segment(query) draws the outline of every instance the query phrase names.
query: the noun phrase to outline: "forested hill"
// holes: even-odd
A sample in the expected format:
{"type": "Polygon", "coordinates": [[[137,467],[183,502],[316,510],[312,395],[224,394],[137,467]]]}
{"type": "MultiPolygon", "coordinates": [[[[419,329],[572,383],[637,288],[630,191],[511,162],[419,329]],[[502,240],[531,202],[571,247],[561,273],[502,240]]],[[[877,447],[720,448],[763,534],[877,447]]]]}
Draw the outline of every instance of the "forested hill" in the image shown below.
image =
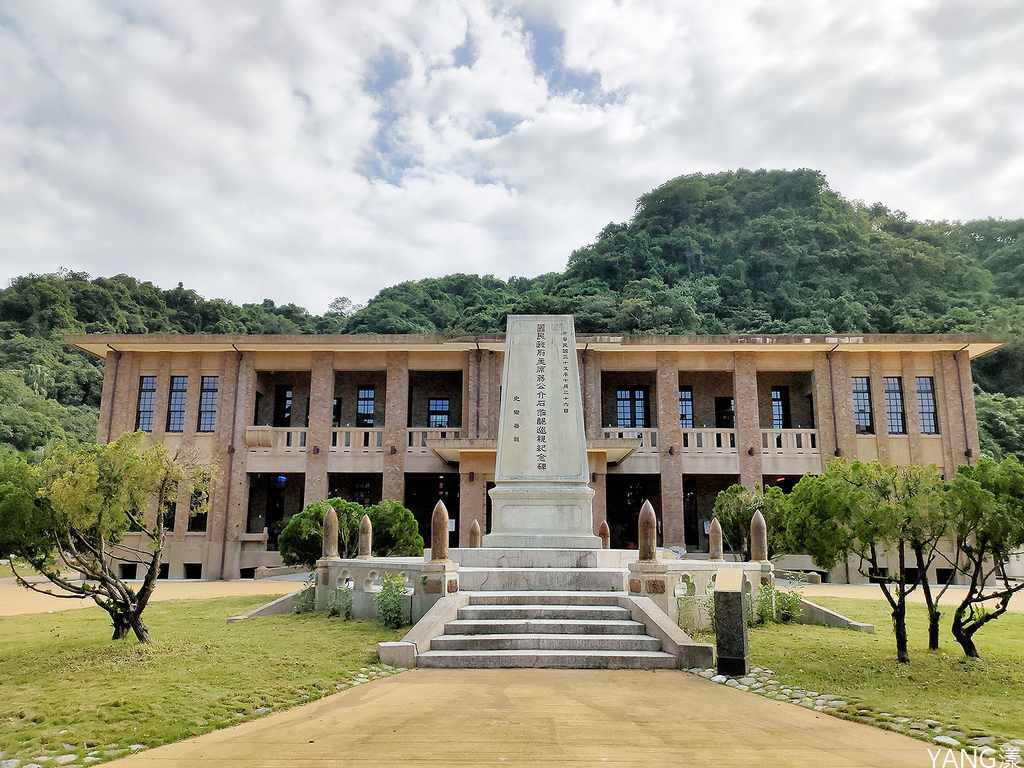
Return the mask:
{"type": "MultiPolygon", "coordinates": [[[[490,276],[458,275],[399,284],[383,290],[364,307],[353,307],[342,297],[321,317],[293,305],[278,307],[270,300],[240,307],[219,299],[207,300],[182,286],[166,291],[124,275],[93,280],[78,272],[16,278],[0,297],[0,438],[24,450],[59,431],[12,429],[10,396],[42,398],[65,410],[65,432],[86,434],[82,422],[99,400],[99,367],[60,344],[59,335],[67,332],[278,333],[466,333],[502,331],[507,313],[572,313],[579,331],[648,334],[759,333],[929,333],[952,332],[1019,334],[1024,323],[1024,221],[916,222],[878,203],[870,206],[843,200],[816,171],[744,171],[679,177],[640,197],[632,221],[607,225],[592,243],[572,252],[565,272],[504,281],[490,276]]],[[[975,364],[976,379],[985,392],[978,400],[985,449],[1024,453],[1024,398],[1024,355],[1024,344],[1018,343],[975,364]]]]}

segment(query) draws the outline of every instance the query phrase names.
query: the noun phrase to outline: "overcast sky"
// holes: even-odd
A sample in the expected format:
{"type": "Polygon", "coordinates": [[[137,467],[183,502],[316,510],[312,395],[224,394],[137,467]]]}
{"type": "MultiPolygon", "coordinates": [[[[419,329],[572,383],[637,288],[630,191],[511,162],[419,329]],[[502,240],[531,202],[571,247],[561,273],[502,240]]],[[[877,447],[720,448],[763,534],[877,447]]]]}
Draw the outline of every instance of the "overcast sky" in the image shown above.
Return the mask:
{"type": "Polygon", "coordinates": [[[394,282],[459,272],[530,276],[564,268],[571,250],[592,241],[604,224],[628,220],[639,195],[678,175],[740,168],[815,168],[825,173],[832,188],[847,198],[881,202],[919,219],[1022,218],[1024,208],[1024,1],[774,0],[767,2],[712,0],[528,0],[516,3],[452,1],[202,0],[124,1],[0,0],[0,279],[66,268],[96,276],[125,272],[169,289],[180,281],[208,298],[298,303],[319,314],[339,295],[360,303],[394,282]]]}

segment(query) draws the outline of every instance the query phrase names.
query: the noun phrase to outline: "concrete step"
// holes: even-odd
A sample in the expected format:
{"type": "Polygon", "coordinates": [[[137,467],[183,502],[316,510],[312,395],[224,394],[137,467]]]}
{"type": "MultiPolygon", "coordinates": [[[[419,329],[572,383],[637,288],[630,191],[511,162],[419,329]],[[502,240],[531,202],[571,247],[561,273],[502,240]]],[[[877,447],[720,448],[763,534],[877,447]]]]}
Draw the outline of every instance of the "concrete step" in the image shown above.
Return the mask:
{"type": "Polygon", "coordinates": [[[622,568],[508,568],[487,568],[461,567],[459,571],[460,589],[470,591],[550,591],[625,592],[628,581],[628,569],[622,568]]]}
{"type": "Polygon", "coordinates": [[[521,650],[517,651],[497,650],[472,652],[431,650],[417,656],[417,666],[441,668],[565,668],[636,669],[675,668],[676,660],[673,655],[658,651],[585,651],[521,650]]]}
{"type": "Polygon", "coordinates": [[[618,604],[618,598],[616,592],[580,592],[548,591],[470,592],[464,589],[461,592],[469,597],[471,605],[520,605],[524,604],[539,605],[602,605],[613,606],[618,604]]]}
{"type": "Polygon", "coordinates": [[[569,621],[610,620],[629,620],[631,616],[630,610],[618,606],[602,605],[513,604],[504,605],[472,605],[459,609],[458,618],[468,620],[495,619],[509,620],[528,619],[557,619],[569,621]]]}
{"type": "Polygon", "coordinates": [[[489,634],[485,635],[443,635],[431,641],[431,650],[457,650],[468,651],[491,650],[510,650],[573,651],[592,650],[615,651],[661,651],[661,644],[658,639],[647,635],[543,634],[489,634]]]}
{"type": "Polygon", "coordinates": [[[630,620],[590,620],[570,621],[563,619],[524,619],[461,619],[446,623],[444,633],[445,635],[464,634],[580,634],[603,635],[638,635],[646,633],[643,623],[630,620]]]}

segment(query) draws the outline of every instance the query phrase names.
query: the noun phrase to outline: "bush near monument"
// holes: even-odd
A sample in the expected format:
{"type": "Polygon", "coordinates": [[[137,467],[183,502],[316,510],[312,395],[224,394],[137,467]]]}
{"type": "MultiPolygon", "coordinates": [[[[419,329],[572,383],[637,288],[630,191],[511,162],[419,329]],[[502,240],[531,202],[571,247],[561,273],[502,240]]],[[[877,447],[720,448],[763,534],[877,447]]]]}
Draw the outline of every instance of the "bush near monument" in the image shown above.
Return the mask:
{"type": "Polygon", "coordinates": [[[418,525],[412,513],[396,501],[387,499],[369,507],[338,498],[311,503],[287,521],[279,537],[279,547],[283,562],[287,565],[313,567],[322,554],[323,518],[329,508],[335,508],[339,523],[338,551],[341,558],[355,557],[358,549],[359,525],[364,514],[369,516],[373,531],[373,554],[377,556],[423,556],[424,542],[418,531],[418,525]]]}

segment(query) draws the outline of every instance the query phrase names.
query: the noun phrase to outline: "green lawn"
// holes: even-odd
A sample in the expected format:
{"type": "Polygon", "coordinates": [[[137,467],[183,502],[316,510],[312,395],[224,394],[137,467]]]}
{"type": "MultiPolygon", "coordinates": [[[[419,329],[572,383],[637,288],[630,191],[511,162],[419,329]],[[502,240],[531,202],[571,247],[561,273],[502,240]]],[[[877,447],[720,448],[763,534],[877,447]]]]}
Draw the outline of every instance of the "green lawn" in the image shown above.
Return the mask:
{"type": "Polygon", "coordinates": [[[375,643],[398,638],[403,632],[388,630],[373,622],[328,619],[324,614],[286,615],[255,619],[228,625],[225,618],[247,612],[278,596],[165,601],[151,604],[144,615],[155,642],[148,646],[133,641],[111,642],[108,615],[97,608],[0,618],[0,752],[5,758],[37,756],[44,750],[84,754],[98,747],[110,750],[136,744],[151,746],[171,742],[335,692],[336,685],[356,676],[363,667],[380,669],[375,643]]]}
{"type": "Polygon", "coordinates": [[[982,660],[968,660],[949,632],[953,607],[945,607],[939,651],[927,651],[927,615],[923,605],[908,604],[908,624],[911,664],[901,665],[895,661],[895,643],[888,605],[880,597],[879,601],[819,597],[813,601],[856,620],[875,624],[875,635],[814,626],[772,625],[753,629],[750,634],[751,665],[771,668],[781,682],[837,695],[851,702],[848,713],[853,714],[859,708],[870,708],[876,717],[884,712],[918,721],[931,717],[947,725],[955,725],[968,736],[989,734],[1006,739],[1024,737],[1024,614],[1006,613],[975,635],[982,660]]]}

